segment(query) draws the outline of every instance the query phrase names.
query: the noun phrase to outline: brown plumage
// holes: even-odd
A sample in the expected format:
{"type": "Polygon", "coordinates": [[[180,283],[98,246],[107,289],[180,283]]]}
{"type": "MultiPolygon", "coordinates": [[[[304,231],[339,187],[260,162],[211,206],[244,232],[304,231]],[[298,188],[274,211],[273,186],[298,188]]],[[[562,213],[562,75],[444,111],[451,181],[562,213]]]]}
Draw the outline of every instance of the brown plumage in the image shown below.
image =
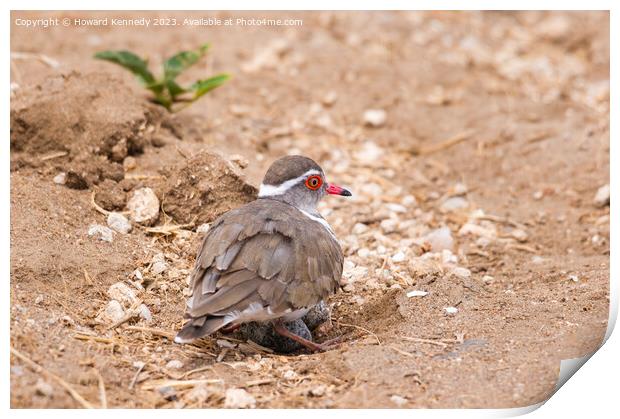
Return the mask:
{"type": "MultiPolygon", "coordinates": [[[[225,326],[239,324],[247,321],[276,319],[291,316],[301,317],[304,312],[338,290],[343,268],[343,254],[340,246],[326,222],[317,213],[311,214],[295,205],[294,194],[305,188],[300,180],[300,186],[296,185],[282,195],[266,196],[239,208],[229,211],[214,222],[201,245],[191,277],[192,296],[188,299],[185,317],[189,319],[177,336],[176,341],[183,343],[212,333],[225,326]]],[[[313,161],[304,157],[296,156],[290,165],[280,164],[266,175],[264,182],[271,181],[278,185],[292,178],[297,178],[310,170],[323,171],[313,161]]],[[[327,192],[319,190],[316,202],[327,192]]]]}

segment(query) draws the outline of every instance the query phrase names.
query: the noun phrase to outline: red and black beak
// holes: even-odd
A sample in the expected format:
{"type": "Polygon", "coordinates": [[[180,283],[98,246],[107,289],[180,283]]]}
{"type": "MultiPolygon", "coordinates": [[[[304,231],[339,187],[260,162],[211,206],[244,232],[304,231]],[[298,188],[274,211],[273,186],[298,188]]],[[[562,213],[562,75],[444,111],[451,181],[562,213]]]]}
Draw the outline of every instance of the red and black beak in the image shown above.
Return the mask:
{"type": "Polygon", "coordinates": [[[348,190],[339,186],[332,184],[328,184],[326,191],[329,194],[344,196],[352,196],[352,193],[348,190]]]}

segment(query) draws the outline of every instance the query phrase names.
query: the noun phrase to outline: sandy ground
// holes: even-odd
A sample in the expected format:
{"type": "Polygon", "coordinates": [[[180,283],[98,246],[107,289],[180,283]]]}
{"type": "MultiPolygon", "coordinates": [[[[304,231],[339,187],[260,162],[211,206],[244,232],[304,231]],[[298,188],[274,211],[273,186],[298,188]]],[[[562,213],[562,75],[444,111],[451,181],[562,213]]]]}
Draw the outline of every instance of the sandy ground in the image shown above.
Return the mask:
{"type": "MultiPolygon", "coordinates": [[[[526,406],[546,399],[555,386],[561,359],[578,357],[597,349],[606,329],[609,300],[609,206],[593,201],[598,188],[609,183],[609,16],[605,13],[255,13],[219,12],[219,18],[263,16],[304,19],[302,27],[182,27],[139,28],[83,27],[32,29],[12,25],[11,46],[12,58],[11,148],[11,346],[11,407],[59,407],[102,406],[115,407],[502,407],[526,406]],[[355,196],[350,200],[327,199],[321,209],[341,240],[346,257],[344,291],[330,298],[332,325],[324,334],[344,338],[341,347],[324,353],[271,354],[233,334],[205,339],[197,345],[179,346],[168,339],[182,323],[185,284],[201,237],[194,223],[165,236],[139,227],[106,243],[86,234],[90,224],[107,222],[90,201],[94,190],[102,207],[124,211],[127,196],[142,185],[153,188],[161,199],[174,188],[169,179],[180,179],[184,167],[204,150],[219,152],[250,185],[257,186],[270,162],[283,154],[302,153],[321,163],[331,181],[351,187],[355,196]],[[184,82],[226,70],[235,77],[227,84],[173,117],[151,105],[130,75],[110,64],[90,59],[102,49],[129,49],[148,56],[154,67],[178,50],[193,48],[206,41],[213,46],[207,60],[181,76],[184,82]],[[128,285],[151,312],[151,321],[135,317],[114,328],[99,317],[111,299],[108,288],[119,281],[128,285]],[[83,175],[88,189],[78,190],[54,183],[54,176],[71,170],[83,175]],[[427,234],[447,226],[454,241],[451,251],[435,249],[427,234]],[[375,127],[364,122],[365,110],[383,109],[387,119],[375,127]],[[155,274],[153,256],[163,254],[167,270],[155,274]],[[50,374],[54,374],[83,397],[72,396],[50,374]],[[426,291],[426,296],[406,297],[409,291],[426,291]],[[231,389],[244,389],[244,398],[236,399],[231,389]],[[130,144],[118,154],[119,140],[130,144]],[[58,63],[42,62],[40,53],[58,63]]],[[[207,220],[251,197],[253,190],[235,176],[209,180],[211,187],[233,191],[203,208],[185,207],[207,220]]],[[[185,224],[181,214],[168,219],[161,213],[157,225],[185,224]]],[[[11,18],[37,18],[51,14],[14,12],[11,18]]],[[[56,13],[59,18],[103,16],[95,14],[56,13]]],[[[188,17],[185,13],[151,13],[148,17],[188,17]]],[[[181,192],[195,186],[181,179],[181,192]]]]}

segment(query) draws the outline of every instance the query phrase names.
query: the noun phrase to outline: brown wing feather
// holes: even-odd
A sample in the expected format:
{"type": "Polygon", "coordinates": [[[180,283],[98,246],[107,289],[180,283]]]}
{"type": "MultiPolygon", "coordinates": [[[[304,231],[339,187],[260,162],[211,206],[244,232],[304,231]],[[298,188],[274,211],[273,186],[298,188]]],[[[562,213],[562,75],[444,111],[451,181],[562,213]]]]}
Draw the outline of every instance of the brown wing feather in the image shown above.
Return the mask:
{"type": "Polygon", "coordinates": [[[281,202],[261,199],[229,212],[213,223],[200,248],[192,274],[191,287],[193,294],[190,298],[186,315],[191,320],[186,325],[191,328],[184,334],[194,336],[204,331],[211,333],[225,325],[224,316],[234,311],[242,311],[255,302],[269,307],[275,312],[282,312],[286,309],[298,309],[313,306],[337,290],[342,272],[343,254],[339,244],[321,224],[308,218],[295,208],[281,202]],[[205,320],[209,322],[208,327],[204,326],[205,320]]]}

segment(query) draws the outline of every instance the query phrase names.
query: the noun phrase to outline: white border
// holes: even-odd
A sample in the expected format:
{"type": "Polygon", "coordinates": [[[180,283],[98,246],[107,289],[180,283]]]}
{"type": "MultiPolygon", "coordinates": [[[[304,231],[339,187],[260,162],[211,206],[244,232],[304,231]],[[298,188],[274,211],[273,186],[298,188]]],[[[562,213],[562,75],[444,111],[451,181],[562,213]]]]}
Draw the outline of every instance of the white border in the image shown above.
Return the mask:
{"type": "MultiPolygon", "coordinates": [[[[10,9],[22,10],[51,9],[80,10],[259,10],[396,10],[400,9],[435,10],[481,10],[485,9],[524,10],[611,10],[611,74],[618,73],[617,52],[618,26],[619,22],[617,2],[600,0],[582,1],[539,1],[527,0],[493,1],[473,0],[462,2],[441,0],[427,1],[386,0],[380,1],[362,0],[337,4],[333,1],[317,0],[301,0],[294,2],[279,1],[261,2],[216,0],[205,2],[178,0],[171,2],[135,2],[129,5],[127,0],[99,0],[87,2],[73,0],[49,2],[25,0],[5,2],[5,23],[2,27],[2,42],[3,56],[8,58],[10,41],[10,9]]],[[[578,374],[579,378],[568,382],[545,406],[534,413],[533,417],[574,417],[597,412],[602,417],[611,417],[612,412],[617,413],[618,400],[616,379],[619,369],[620,340],[616,333],[578,374]]],[[[1,216],[0,238],[2,257],[2,296],[7,317],[5,325],[0,332],[0,344],[2,348],[2,411],[9,408],[9,329],[8,308],[10,303],[9,272],[10,232],[9,143],[9,67],[6,61],[1,70],[5,81],[0,87],[3,93],[2,125],[4,137],[0,147],[0,162],[3,172],[0,191],[4,204],[0,206],[1,216]]],[[[172,411],[148,411],[149,416],[158,417],[173,415],[208,415],[218,417],[237,417],[241,414],[256,417],[291,416],[302,417],[352,415],[364,417],[374,417],[383,413],[376,410],[353,411],[333,410],[317,412],[309,410],[283,411],[264,410],[245,412],[219,410],[172,411]]],[[[388,414],[403,417],[502,417],[525,413],[531,408],[501,410],[390,410],[388,414]]],[[[618,305],[618,265],[611,258],[611,295],[610,318],[607,334],[608,338],[617,319],[618,305]]],[[[620,121],[617,109],[618,87],[617,77],[611,79],[611,139],[617,138],[616,124],[620,121]]],[[[617,217],[611,216],[611,250],[614,256],[619,225],[617,217]]],[[[44,413],[53,417],[70,417],[84,414],[78,411],[51,410],[44,413]]],[[[31,410],[9,411],[10,416],[38,416],[42,413],[31,410]]],[[[618,168],[611,164],[611,190],[615,191],[618,181],[618,168]]],[[[618,148],[612,139],[611,144],[611,162],[618,162],[618,148]]],[[[132,410],[116,410],[112,413],[124,417],[137,414],[132,410]]],[[[96,417],[111,414],[104,411],[88,412],[96,417]]]]}

